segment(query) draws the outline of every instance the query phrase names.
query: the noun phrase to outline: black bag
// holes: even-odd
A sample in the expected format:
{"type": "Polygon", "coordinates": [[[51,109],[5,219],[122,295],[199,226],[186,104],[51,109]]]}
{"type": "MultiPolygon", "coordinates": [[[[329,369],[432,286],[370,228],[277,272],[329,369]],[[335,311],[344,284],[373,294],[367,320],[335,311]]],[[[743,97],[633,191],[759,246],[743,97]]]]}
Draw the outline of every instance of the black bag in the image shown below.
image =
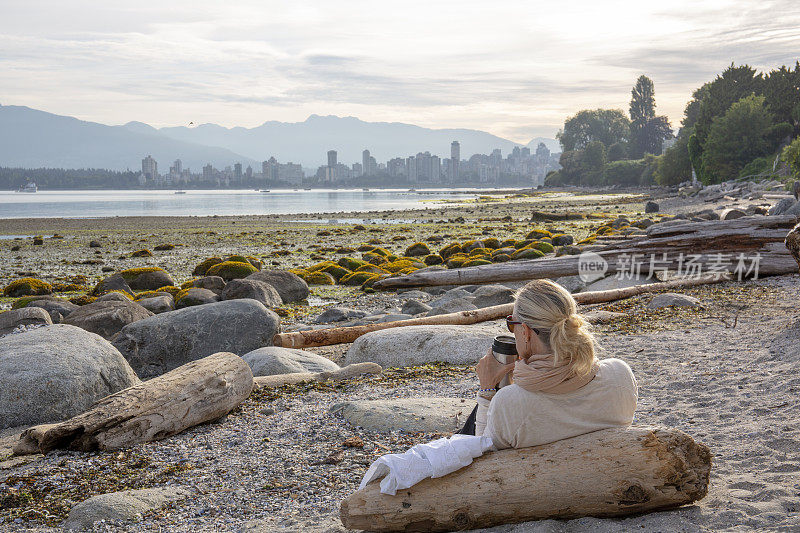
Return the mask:
{"type": "Polygon", "coordinates": [[[458,434],[475,435],[476,427],[476,418],[478,406],[476,405],[472,412],[468,417],[463,428],[456,433],[458,434]]]}

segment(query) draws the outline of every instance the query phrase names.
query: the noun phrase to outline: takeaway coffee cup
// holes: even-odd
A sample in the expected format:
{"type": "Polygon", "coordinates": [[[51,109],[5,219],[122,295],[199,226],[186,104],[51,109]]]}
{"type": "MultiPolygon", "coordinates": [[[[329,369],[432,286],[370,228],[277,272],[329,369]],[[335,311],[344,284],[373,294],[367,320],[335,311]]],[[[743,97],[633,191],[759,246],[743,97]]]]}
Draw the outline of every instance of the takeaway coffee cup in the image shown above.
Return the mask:
{"type": "MultiPolygon", "coordinates": [[[[494,338],[492,349],[492,354],[498,362],[505,365],[514,364],[517,359],[517,355],[516,342],[514,337],[506,335],[502,335],[494,338]]],[[[510,384],[510,376],[506,375],[497,387],[498,389],[510,384]]]]}

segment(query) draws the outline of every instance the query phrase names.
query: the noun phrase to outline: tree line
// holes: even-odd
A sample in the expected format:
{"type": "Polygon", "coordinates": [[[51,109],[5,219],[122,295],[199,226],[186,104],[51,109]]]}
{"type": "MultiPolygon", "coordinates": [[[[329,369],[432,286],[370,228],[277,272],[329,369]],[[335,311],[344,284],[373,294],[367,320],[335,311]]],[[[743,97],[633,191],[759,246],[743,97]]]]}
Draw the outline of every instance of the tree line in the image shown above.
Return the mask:
{"type": "Polygon", "coordinates": [[[671,125],[665,116],[656,115],[654,83],[646,76],[640,76],[633,88],[628,116],[620,109],[583,110],[568,119],[557,135],[563,149],[560,161],[562,169],[548,175],[546,184],[553,185],[672,185],[691,179],[693,168],[699,180],[706,184],[750,176],[766,177],[771,175],[776,163],[782,161],[800,176],[800,62],[796,62],[794,69],[783,66],[767,73],[759,73],[748,65],[736,66],[732,64],[712,81],[695,90],[685,109],[681,125],[673,144],[662,153],[663,142],[674,137],[671,125]]]}

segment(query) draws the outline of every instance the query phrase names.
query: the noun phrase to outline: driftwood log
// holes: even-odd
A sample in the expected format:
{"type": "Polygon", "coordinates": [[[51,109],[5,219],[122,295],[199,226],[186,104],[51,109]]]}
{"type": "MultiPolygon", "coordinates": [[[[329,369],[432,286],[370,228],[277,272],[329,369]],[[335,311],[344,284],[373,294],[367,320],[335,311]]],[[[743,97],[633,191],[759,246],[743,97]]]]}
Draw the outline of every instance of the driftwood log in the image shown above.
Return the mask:
{"type": "Polygon", "coordinates": [[[707,492],[711,462],[710,449],[679,430],[645,427],[608,429],[532,448],[503,450],[486,454],[468,466],[441,478],[425,480],[392,496],[380,493],[379,483],[375,482],[349,496],[340,504],[341,521],[346,528],[383,532],[408,531],[448,531],[478,528],[543,519],[568,519],[586,516],[611,517],[668,509],[691,503],[704,497],[707,492]]]}
{"type": "Polygon", "coordinates": [[[790,231],[786,237],[785,241],[785,245],[798,265],[798,269],[800,270],[800,224],[798,224],[790,231]]]}
{"type": "Polygon", "coordinates": [[[181,366],[163,375],[108,396],[96,403],[86,412],[63,422],[30,428],[24,432],[14,450],[14,454],[46,453],[54,449],[68,449],[86,451],[117,449],[174,435],[188,428],[223,416],[239,405],[252,392],[253,380],[251,369],[243,359],[233,353],[217,353],[181,366]]]}
{"type": "Polygon", "coordinates": [[[382,367],[376,363],[370,362],[365,362],[348,365],[338,370],[315,373],[293,373],[265,376],[254,377],[254,390],[265,388],[274,388],[289,384],[295,384],[305,382],[319,382],[328,380],[339,381],[353,378],[363,374],[380,374],[382,371],[382,367]]]}
{"type": "MultiPolygon", "coordinates": [[[[300,348],[350,343],[362,335],[374,331],[398,327],[425,325],[469,325],[503,318],[513,313],[513,303],[472,310],[420,318],[348,327],[341,327],[282,333],[275,335],[273,339],[273,345],[290,348],[300,348]]],[[[726,276],[708,275],[697,277],[602,291],[596,291],[574,294],[574,298],[578,304],[594,304],[614,301],[649,292],[721,282],[730,279],[726,276]]]]}
{"type": "MultiPolygon", "coordinates": [[[[694,263],[707,267],[716,262],[720,254],[733,254],[730,272],[737,264],[735,256],[741,253],[749,257],[760,254],[759,275],[774,275],[790,273],[796,269],[793,258],[783,245],[787,231],[796,224],[795,216],[752,216],[732,220],[657,224],[648,228],[646,237],[632,238],[624,242],[615,243],[592,251],[607,261],[609,274],[625,268],[633,254],[644,257],[642,275],[650,274],[650,256],[655,257],[657,269],[667,268],[674,270],[686,266],[681,258],[695,254],[694,263]]],[[[579,255],[516,261],[449,270],[423,272],[388,278],[375,283],[373,287],[382,289],[417,286],[456,285],[550,278],[579,274],[579,255]]]]}

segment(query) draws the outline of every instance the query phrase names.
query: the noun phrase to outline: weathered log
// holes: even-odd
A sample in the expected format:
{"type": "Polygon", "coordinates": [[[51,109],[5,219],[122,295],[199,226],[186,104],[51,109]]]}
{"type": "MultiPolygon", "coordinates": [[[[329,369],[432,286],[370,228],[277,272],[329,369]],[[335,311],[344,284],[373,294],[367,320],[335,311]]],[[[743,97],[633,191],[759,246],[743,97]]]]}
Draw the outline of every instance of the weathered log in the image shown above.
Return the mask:
{"type": "MultiPolygon", "coordinates": [[[[513,303],[473,310],[405,320],[348,327],[341,327],[281,333],[273,337],[273,345],[290,348],[299,348],[332,345],[352,342],[360,336],[373,331],[398,327],[422,325],[467,325],[494,320],[510,315],[513,311],[513,303]]],[[[708,275],[610,290],[579,293],[572,296],[580,304],[593,304],[614,301],[645,293],[682,287],[687,287],[720,282],[729,279],[726,275],[708,275]]]]}
{"type": "Polygon", "coordinates": [[[676,429],[644,427],[608,429],[532,448],[503,450],[486,454],[467,467],[440,478],[425,480],[392,496],[380,493],[379,482],[373,482],[341,502],[340,515],[345,528],[380,532],[409,531],[448,531],[478,528],[543,519],[568,519],[586,516],[613,517],[673,508],[699,500],[707,494],[712,455],[707,446],[697,443],[688,435],[676,429]]]}
{"type": "Polygon", "coordinates": [[[789,232],[785,239],[785,245],[798,265],[798,269],[800,269],[800,224],[798,224],[789,232]]]}
{"type": "Polygon", "coordinates": [[[315,373],[308,372],[300,373],[293,373],[265,376],[260,376],[254,377],[254,390],[279,387],[283,385],[314,381],[320,382],[328,380],[339,381],[356,377],[363,374],[380,374],[382,371],[382,367],[375,363],[367,362],[348,365],[338,370],[315,373]]]}
{"type": "Polygon", "coordinates": [[[239,405],[253,390],[253,377],[250,368],[244,360],[232,353],[222,352],[186,364],[156,378],[128,388],[100,400],[86,412],[63,422],[30,428],[23,433],[14,451],[18,455],[37,452],[46,453],[54,449],[68,449],[86,451],[117,449],[174,435],[188,428],[223,416],[239,405]]]}
{"type": "MultiPolygon", "coordinates": [[[[782,245],[787,231],[797,222],[794,216],[754,216],[725,221],[685,222],[652,225],[647,231],[647,237],[633,238],[625,242],[615,243],[593,251],[608,263],[608,273],[614,273],[629,267],[634,254],[643,260],[644,274],[650,274],[651,257],[656,261],[653,270],[686,268],[686,256],[695,255],[693,262],[704,267],[718,262],[719,254],[732,255],[732,263],[728,270],[732,272],[737,264],[736,255],[745,254],[748,258],[760,253],[759,275],[787,274],[794,271],[794,264],[791,256],[782,245]]],[[[373,287],[381,289],[418,286],[455,285],[550,278],[579,274],[580,256],[575,255],[516,261],[448,270],[423,272],[388,278],[375,283],[373,287]]]]}

